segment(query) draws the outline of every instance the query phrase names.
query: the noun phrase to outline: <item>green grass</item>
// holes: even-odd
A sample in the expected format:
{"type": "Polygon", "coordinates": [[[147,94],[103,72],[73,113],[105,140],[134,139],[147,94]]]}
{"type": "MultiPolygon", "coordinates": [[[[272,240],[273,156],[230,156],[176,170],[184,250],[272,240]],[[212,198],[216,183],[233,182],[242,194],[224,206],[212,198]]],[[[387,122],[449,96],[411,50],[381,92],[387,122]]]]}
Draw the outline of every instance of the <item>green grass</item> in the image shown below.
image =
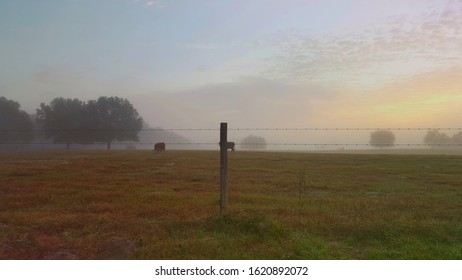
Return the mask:
{"type": "Polygon", "coordinates": [[[462,259],[462,156],[434,155],[420,155],[326,154],[267,152],[229,152],[229,215],[219,216],[219,152],[207,151],[168,151],[159,155],[148,151],[80,151],[81,152],[13,153],[0,154],[0,259],[42,259],[51,253],[59,251],[71,252],[81,259],[102,259],[104,246],[110,238],[121,237],[136,245],[134,259],[462,259]]]}

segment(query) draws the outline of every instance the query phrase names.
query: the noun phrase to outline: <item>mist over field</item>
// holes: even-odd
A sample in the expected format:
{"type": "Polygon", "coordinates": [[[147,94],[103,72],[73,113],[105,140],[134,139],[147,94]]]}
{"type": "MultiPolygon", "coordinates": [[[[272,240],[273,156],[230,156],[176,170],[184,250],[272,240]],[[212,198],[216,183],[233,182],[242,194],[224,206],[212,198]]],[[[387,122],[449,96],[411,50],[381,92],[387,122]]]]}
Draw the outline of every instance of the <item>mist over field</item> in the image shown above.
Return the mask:
{"type": "MultiPolygon", "coordinates": [[[[48,1],[1,1],[0,6],[0,32],[2,36],[0,47],[0,95],[19,103],[24,111],[34,115],[41,102],[48,104],[55,98],[76,98],[85,102],[104,96],[115,96],[129,100],[148,126],[155,128],[174,129],[218,129],[220,122],[228,122],[230,128],[460,128],[459,108],[462,101],[462,29],[462,0],[380,1],[351,0],[347,1],[243,1],[183,1],[105,0],[96,2],[48,1]]],[[[230,131],[230,138],[237,142],[250,135],[264,137],[268,143],[292,144],[368,144],[372,130],[360,131],[272,131],[230,131]]],[[[172,131],[196,143],[217,143],[218,133],[208,131],[172,131]]],[[[422,144],[426,131],[394,131],[397,144],[422,144]]],[[[450,137],[459,131],[442,131],[450,137]]],[[[283,146],[267,146],[273,148],[287,148],[283,146]]]]}

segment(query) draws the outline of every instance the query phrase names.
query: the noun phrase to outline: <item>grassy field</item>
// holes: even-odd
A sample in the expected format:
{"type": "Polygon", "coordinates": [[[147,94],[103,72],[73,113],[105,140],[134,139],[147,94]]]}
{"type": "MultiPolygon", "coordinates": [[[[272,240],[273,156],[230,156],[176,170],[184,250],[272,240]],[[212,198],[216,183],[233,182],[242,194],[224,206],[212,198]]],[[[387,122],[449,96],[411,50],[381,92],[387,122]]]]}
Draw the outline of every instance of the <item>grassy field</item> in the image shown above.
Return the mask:
{"type": "Polygon", "coordinates": [[[0,153],[0,259],[33,259],[56,258],[63,255],[84,259],[126,258],[143,259],[462,259],[462,157],[438,155],[374,155],[249,152],[229,153],[229,216],[219,216],[219,151],[168,151],[159,155],[148,151],[75,152],[0,153]]]}

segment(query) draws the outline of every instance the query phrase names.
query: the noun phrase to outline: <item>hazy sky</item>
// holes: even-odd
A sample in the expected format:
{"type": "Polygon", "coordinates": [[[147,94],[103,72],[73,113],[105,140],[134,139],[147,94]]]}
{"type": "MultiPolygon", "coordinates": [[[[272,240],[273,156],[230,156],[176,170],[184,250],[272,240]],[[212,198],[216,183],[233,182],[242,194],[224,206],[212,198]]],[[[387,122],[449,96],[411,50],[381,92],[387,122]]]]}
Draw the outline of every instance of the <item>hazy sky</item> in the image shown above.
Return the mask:
{"type": "Polygon", "coordinates": [[[67,97],[85,100],[112,95],[129,99],[151,126],[169,128],[219,128],[219,121],[226,121],[233,127],[461,127],[460,110],[462,103],[462,0],[162,0],[0,0],[0,95],[20,102],[23,108],[32,114],[41,102],[49,103],[54,97],[67,97]]]}

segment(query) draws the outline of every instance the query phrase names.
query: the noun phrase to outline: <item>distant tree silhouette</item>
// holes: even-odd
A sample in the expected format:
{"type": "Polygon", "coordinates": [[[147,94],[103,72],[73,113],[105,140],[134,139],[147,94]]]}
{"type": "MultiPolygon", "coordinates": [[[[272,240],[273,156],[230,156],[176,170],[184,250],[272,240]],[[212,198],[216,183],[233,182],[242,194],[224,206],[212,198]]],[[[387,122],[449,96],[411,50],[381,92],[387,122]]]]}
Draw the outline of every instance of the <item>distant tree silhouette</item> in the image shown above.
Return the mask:
{"type": "Polygon", "coordinates": [[[451,143],[451,138],[447,135],[444,133],[439,132],[441,131],[435,130],[429,130],[425,136],[423,141],[425,145],[426,144],[431,146],[440,145],[447,145],[451,143]]]}
{"type": "Polygon", "coordinates": [[[372,133],[371,132],[370,139],[370,145],[381,148],[394,146],[395,138],[394,134],[390,131],[384,130],[379,130],[372,133]]]}
{"type": "Polygon", "coordinates": [[[143,126],[143,120],[137,111],[128,100],[116,97],[101,97],[96,100],[89,101],[87,105],[87,114],[93,121],[91,128],[97,130],[95,137],[98,141],[103,141],[107,143],[107,149],[111,150],[111,144],[114,140],[123,141],[128,140],[139,141],[138,134],[143,126]]]}
{"type": "Polygon", "coordinates": [[[33,123],[29,115],[24,111],[20,109],[20,105],[17,101],[10,100],[4,97],[0,97],[0,143],[19,142],[28,142],[32,140],[33,136],[32,130],[33,128],[33,123]]]}
{"type": "Polygon", "coordinates": [[[252,135],[245,137],[240,144],[242,149],[266,149],[267,145],[266,140],[262,137],[252,135]]]}
{"type": "Polygon", "coordinates": [[[455,134],[451,137],[451,143],[459,146],[462,145],[462,131],[459,132],[455,134]]]}
{"type": "Polygon", "coordinates": [[[41,103],[39,109],[37,109],[37,120],[44,132],[45,137],[53,140],[53,143],[65,143],[67,148],[70,149],[71,143],[87,143],[92,141],[83,130],[87,128],[87,126],[90,121],[87,117],[85,110],[86,110],[86,103],[78,99],[64,98],[60,97],[52,100],[50,104],[48,105],[41,103]]]}
{"type": "Polygon", "coordinates": [[[49,105],[42,103],[37,111],[38,121],[41,125],[46,137],[53,139],[53,143],[65,143],[69,150],[71,143],[82,143],[107,142],[107,149],[111,149],[111,143],[115,140],[123,141],[128,140],[138,141],[138,133],[141,129],[143,125],[143,121],[136,110],[128,100],[116,97],[101,97],[96,100],[91,100],[86,103],[77,99],[66,99],[61,97],[53,99],[49,105]]]}

